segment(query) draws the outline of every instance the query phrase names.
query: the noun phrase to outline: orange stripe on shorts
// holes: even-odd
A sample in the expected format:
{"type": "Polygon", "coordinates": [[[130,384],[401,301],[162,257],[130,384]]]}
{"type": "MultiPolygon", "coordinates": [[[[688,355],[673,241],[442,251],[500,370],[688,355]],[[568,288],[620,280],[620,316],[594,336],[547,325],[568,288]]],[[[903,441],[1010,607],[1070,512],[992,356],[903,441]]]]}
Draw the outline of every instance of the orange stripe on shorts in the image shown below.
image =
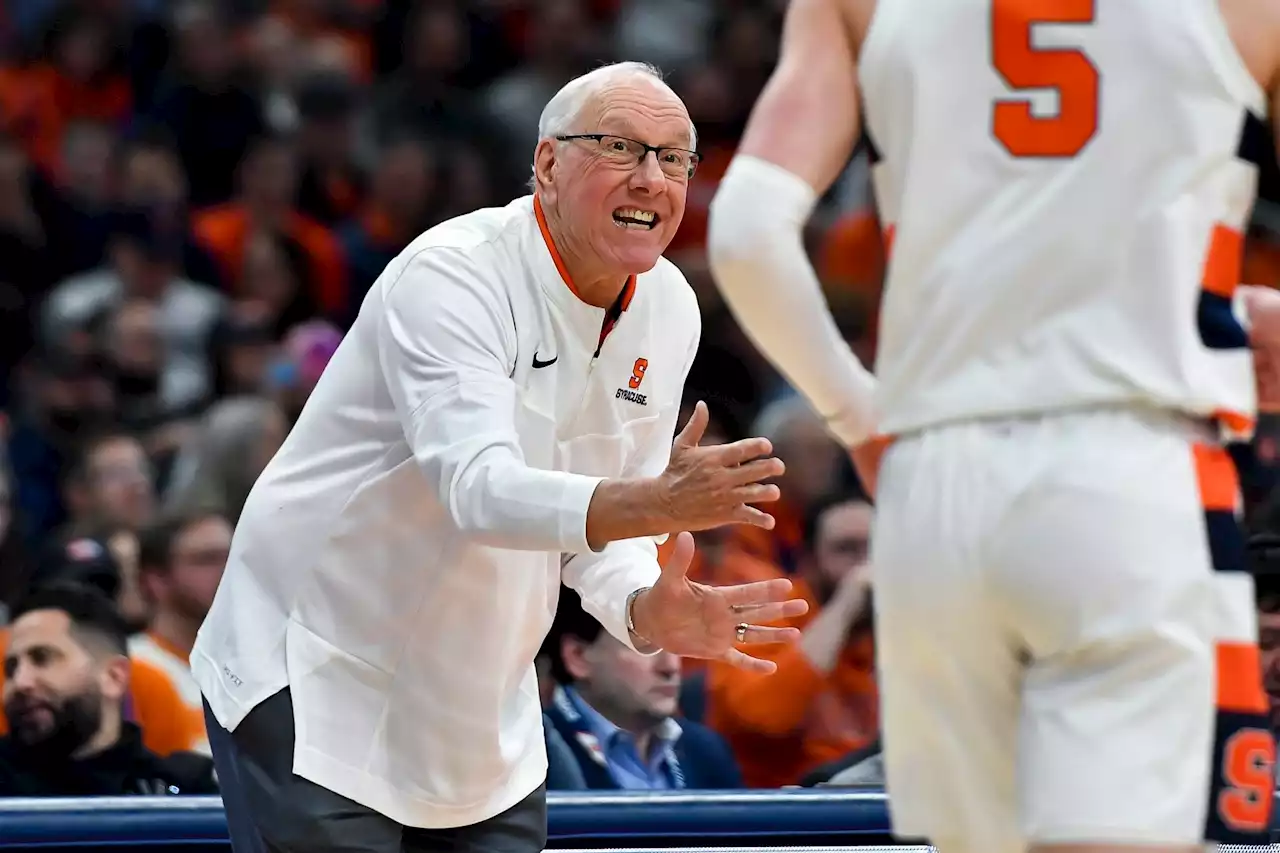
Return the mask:
{"type": "Polygon", "coordinates": [[[1241,232],[1220,224],[1214,227],[1205,259],[1202,275],[1202,286],[1204,290],[1227,299],[1232,297],[1240,281],[1243,259],[1244,238],[1241,232]]]}
{"type": "Polygon", "coordinates": [[[1269,704],[1262,685],[1262,674],[1259,648],[1256,644],[1224,642],[1218,642],[1216,650],[1217,682],[1216,705],[1220,711],[1254,714],[1267,712],[1269,704]]]}
{"type": "Polygon", "coordinates": [[[1196,477],[1199,488],[1201,504],[1206,511],[1221,511],[1234,512],[1238,507],[1239,489],[1238,475],[1233,460],[1224,448],[1198,444],[1193,449],[1196,477]]]}

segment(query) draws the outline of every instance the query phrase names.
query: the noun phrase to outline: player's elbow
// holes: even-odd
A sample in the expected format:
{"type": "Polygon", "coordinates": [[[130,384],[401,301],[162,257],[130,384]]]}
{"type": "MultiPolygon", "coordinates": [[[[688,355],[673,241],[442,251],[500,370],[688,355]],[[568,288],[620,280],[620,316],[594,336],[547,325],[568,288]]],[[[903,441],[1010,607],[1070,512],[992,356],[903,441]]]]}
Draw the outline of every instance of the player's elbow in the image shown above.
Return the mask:
{"type": "Polygon", "coordinates": [[[784,257],[796,247],[802,247],[802,231],[816,200],[815,192],[800,178],[775,165],[758,158],[739,156],[731,165],[721,182],[709,210],[707,245],[708,257],[713,273],[730,286],[741,277],[740,272],[771,265],[774,259],[784,257]]]}

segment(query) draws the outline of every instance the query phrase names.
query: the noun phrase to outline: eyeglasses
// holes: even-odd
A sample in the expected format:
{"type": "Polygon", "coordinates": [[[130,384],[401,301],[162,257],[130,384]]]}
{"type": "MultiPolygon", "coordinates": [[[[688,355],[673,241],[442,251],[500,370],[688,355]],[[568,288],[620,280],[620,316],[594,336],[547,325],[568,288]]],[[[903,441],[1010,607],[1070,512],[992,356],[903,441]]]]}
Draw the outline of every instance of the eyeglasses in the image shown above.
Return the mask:
{"type": "Polygon", "coordinates": [[[654,146],[629,138],[605,134],[556,135],[557,141],[573,141],[578,140],[594,142],[605,159],[618,165],[633,168],[641,164],[649,152],[654,152],[661,170],[670,178],[684,180],[692,179],[701,157],[697,152],[683,148],[654,146]]]}

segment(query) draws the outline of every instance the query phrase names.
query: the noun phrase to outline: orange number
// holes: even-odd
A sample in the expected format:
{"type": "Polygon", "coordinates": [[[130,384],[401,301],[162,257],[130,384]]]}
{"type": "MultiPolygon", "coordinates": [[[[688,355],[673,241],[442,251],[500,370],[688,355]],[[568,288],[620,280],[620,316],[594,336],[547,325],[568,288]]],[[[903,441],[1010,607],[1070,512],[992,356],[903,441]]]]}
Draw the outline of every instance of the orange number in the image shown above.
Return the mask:
{"type": "Polygon", "coordinates": [[[633,371],[628,383],[629,388],[634,390],[639,388],[643,380],[648,364],[647,358],[637,358],[633,366],[633,371]]]}
{"type": "Polygon", "coordinates": [[[1095,20],[1095,0],[992,0],[992,62],[995,69],[1010,87],[1017,90],[1052,89],[1059,95],[1057,115],[1040,117],[1033,113],[1031,101],[1024,99],[1003,99],[994,103],[993,134],[1009,153],[1016,157],[1071,157],[1080,153],[1097,132],[1099,121],[1099,72],[1081,50],[1059,49],[1038,49],[1033,46],[1033,32],[1037,24],[1088,24],[1095,20]]]}
{"type": "Polygon", "coordinates": [[[1261,729],[1242,729],[1227,738],[1224,749],[1222,773],[1227,786],[1219,795],[1217,806],[1219,814],[1226,826],[1235,831],[1249,833],[1265,832],[1269,827],[1275,784],[1276,745],[1271,733],[1261,729]]]}

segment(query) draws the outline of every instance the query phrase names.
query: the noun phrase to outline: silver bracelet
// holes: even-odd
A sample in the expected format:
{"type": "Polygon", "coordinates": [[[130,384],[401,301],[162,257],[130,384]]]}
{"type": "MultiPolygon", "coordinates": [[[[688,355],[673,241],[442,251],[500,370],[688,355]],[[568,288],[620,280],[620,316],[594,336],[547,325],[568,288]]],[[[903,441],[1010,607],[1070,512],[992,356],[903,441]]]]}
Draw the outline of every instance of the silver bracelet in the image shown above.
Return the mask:
{"type": "Polygon", "coordinates": [[[653,587],[645,587],[631,592],[628,596],[625,603],[625,610],[626,626],[628,631],[633,638],[638,641],[640,645],[651,646],[654,644],[648,639],[642,636],[636,631],[634,623],[634,604],[639,595],[653,587]]]}

